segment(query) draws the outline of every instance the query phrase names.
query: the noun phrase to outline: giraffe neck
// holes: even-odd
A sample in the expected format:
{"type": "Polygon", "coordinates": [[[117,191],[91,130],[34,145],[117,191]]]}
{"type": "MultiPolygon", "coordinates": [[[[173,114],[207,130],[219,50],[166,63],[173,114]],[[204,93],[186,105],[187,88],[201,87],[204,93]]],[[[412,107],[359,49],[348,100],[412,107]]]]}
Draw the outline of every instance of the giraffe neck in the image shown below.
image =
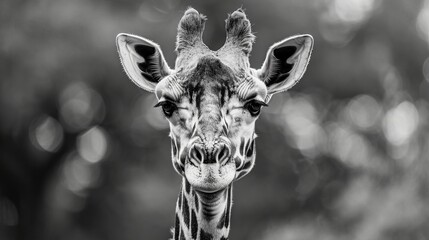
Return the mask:
{"type": "Polygon", "coordinates": [[[191,186],[187,180],[183,177],[182,185],[182,189],[177,200],[174,232],[174,240],[227,240],[229,235],[232,198],[232,184],[226,188],[218,192],[209,194],[195,191],[191,186]]]}

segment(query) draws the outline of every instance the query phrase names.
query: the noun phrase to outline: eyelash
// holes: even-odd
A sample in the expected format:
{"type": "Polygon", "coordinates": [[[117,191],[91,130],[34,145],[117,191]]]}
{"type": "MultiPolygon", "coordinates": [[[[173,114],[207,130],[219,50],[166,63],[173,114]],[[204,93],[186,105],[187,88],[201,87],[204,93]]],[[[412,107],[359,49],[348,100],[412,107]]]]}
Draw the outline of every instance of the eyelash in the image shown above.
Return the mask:
{"type": "MultiPolygon", "coordinates": [[[[246,103],[245,103],[243,107],[248,110],[251,115],[253,116],[257,116],[260,112],[262,106],[269,106],[264,102],[256,100],[252,100],[246,103]]],[[[178,109],[177,105],[169,101],[163,101],[158,103],[153,107],[162,107],[163,112],[166,117],[170,118],[177,109],[178,109]]]]}
{"type": "Polygon", "coordinates": [[[153,107],[162,107],[163,112],[165,116],[169,118],[170,117],[172,116],[174,112],[178,109],[177,105],[169,101],[163,101],[158,103],[153,107]]]}
{"type": "Polygon", "coordinates": [[[244,104],[244,108],[247,109],[252,116],[257,116],[260,112],[262,106],[269,106],[264,102],[256,100],[252,100],[244,104]]]}

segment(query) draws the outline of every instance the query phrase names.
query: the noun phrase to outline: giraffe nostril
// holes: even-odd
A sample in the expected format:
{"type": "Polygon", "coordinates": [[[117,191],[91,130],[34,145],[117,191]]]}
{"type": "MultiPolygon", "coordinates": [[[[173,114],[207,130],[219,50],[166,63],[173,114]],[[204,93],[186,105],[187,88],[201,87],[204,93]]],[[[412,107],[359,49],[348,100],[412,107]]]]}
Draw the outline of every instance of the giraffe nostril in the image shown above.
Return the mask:
{"type": "Polygon", "coordinates": [[[220,148],[218,149],[216,158],[217,162],[223,165],[224,164],[225,164],[230,157],[230,150],[226,145],[222,144],[220,148]]]}
{"type": "Polygon", "coordinates": [[[204,149],[198,146],[193,146],[190,151],[189,156],[191,163],[192,163],[197,166],[204,160],[205,153],[204,149]]]}

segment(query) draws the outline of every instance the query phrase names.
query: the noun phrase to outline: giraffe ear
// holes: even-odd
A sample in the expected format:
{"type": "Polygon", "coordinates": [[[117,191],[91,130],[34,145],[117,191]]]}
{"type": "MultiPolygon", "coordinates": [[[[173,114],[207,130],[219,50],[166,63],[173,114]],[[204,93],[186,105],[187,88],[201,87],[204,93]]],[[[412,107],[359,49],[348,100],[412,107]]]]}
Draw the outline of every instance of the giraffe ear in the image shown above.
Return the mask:
{"type": "Polygon", "coordinates": [[[304,34],[306,35],[297,35],[283,40],[273,45],[268,51],[264,62],[261,68],[256,71],[257,75],[266,85],[268,90],[268,94],[273,94],[287,90],[294,86],[299,81],[303,75],[309,62],[313,46],[313,39],[311,35],[304,34]]]}
{"type": "Polygon", "coordinates": [[[171,70],[166,62],[159,46],[155,43],[147,39],[138,36],[122,33],[117,36],[116,41],[117,47],[122,65],[129,78],[138,86],[150,92],[154,92],[155,87],[160,80],[171,73],[171,70]]]}

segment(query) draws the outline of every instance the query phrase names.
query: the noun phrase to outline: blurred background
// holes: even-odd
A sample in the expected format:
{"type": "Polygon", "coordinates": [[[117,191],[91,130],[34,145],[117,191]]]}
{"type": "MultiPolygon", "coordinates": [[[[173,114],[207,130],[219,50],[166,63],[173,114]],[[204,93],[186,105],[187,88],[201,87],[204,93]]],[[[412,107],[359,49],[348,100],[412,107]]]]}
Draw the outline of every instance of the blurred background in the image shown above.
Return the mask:
{"type": "Polygon", "coordinates": [[[271,44],[293,34],[308,33],[315,37],[315,47],[309,67],[301,82],[288,92],[274,96],[268,108],[264,108],[256,127],[258,133],[256,166],[250,174],[235,184],[231,239],[268,240],[352,239],[357,240],[424,240],[429,238],[429,0],[325,0],[315,1],[285,0],[197,1],[153,0],[95,1],[75,0],[2,0],[0,4],[0,240],[54,239],[107,240],[168,239],[174,222],[174,208],[181,180],[171,165],[167,122],[154,107],[155,97],[139,89],[128,79],[121,68],[115,44],[115,36],[121,32],[133,33],[151,39],[160,44],[170,66],[174,66],[176,26],[187,6],[192,6],[208,17],[204,38],[207,45],[213,49],[221,48],[225,40],[224,23],[227,15],[241,6],[245,9],[257,37],[250,61],[254,68],[260,67],[271,44]]]}

